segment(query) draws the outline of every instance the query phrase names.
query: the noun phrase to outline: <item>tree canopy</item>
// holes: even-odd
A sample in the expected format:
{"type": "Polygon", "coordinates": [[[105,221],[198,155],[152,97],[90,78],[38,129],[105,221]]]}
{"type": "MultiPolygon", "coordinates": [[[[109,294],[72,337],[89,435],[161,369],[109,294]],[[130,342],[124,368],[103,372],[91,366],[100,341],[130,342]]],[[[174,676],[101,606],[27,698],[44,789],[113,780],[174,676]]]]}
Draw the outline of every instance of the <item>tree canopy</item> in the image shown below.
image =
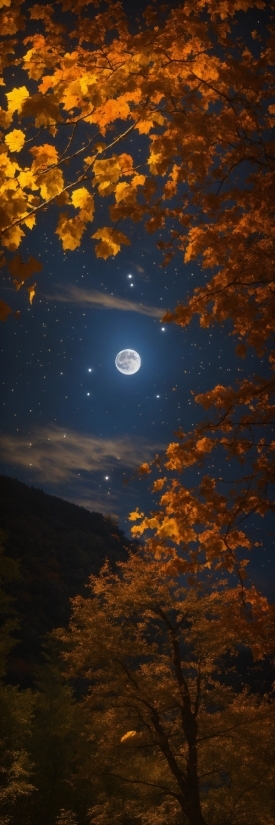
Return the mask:
{"type": "Polygon", "coordinates": [[[252,695],[248,684],[237,690],[232,679],[232,668],[238,648],[253,650],[256,660],[270,650],[272,643],[272,613],[265,599],[259,599],[253,590],[247,594],[246,608],[240,601],[238,588],[230,588],[226,579],[198,578],[193,586],[183,586],[181,573],[171,569],[169,555],[164,552],[157,562],[149,551],[132,555],[126,563],[120,563],[117,575],[112,574],[106,564],[99,577],[91,577],[89,598],[76,597],[73,601],[73,612],[69,630],[61,635],[67,647],[68,677],[84,677],[88,689],[84,704],[87,715],[87,736],[98,750],[93,773],[95,780],[104,777],[116,783],[93,813],[92,822],[101,823],[123,822],[123,791],[129,786],[128,811],[129,821],[164,824],[170,822],[203,825],[224,822],[271,825],[268,787],[270,783],[269,766],[273,740],[270,699],[252,695]],[[120,800],[120,814],[115,818],[117,795],[120,800]]]}
{"type": "MultiPolygon", "coordinates": [[[[118,253],[122,245],[131,243],[123,223],[142,220],[150,234],[162,228],[166,239],[160,242],[168,262],[176,249],[182,249],[185,262],[198,257],[206,268],[215,271],[204,288],[197,291],[186,307],[180,307],[173,316],[178,323],[186,324],[197,311],[203,325],[230,317],[242,348],[246,340],[261,351],[272,323],[270,291],[273,238],[274,146],[269,134],[275,110],[269,98],[273,75],[272,35],[263,42],[256,30],[251,32],[251,48],[233,35],[237,11],[267,7],[267,19],[274,6],[259,0],[236,0],[222,3],[211,0],[176,4],[175,8],[149,6],[134,30],[120,2],[58,2],[51,6],[36,4],[26,10],[5,0],[1,19],[4,105],[1,111],[2,148],[1,155],[1,230],[4,250],[17,251],[22,240],[49,208],[58,207],[56,232],[65,250],[76,250],[87,230],[96,255],[105,258],[118,253]],[[98,208],[103,198],[109,208],[109,221],[102,227],[98,208]],[[11,68],[21,82],[5,94],[5,77],[10,78],[11,68]]],[[[18,253],[8,265],[17,289],[42,266],[32,258],[23,264],[18,253]]],[[[32,301],[35,285],[28,287],[32,301]]]]}

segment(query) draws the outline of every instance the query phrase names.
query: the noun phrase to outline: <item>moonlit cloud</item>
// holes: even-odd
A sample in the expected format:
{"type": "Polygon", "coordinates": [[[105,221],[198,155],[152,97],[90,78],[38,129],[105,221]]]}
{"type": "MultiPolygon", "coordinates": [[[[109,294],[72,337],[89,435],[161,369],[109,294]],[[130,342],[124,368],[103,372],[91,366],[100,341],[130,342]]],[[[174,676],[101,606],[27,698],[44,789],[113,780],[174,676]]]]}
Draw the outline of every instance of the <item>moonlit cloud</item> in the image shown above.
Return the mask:
{"type": "Polygon", "coordinates": [[[0,435],[0,444],[3,462],[23,467],[32,466],[37,478],[57,483],[65,479],[70,480],[78,471],[95,472],[111,469],[116,462],[129,468],[134,468],[144,461],[144,457],[160,449],[162,445],[146,444],[144,440],[127,437],[112,439],[97,437],[58,427],[54,426],[37,428],[31,436],[0,435]]]}
{"type": "Polygon", "coordinates": [[[153,306],[146,305],[125,299],[95,290],[82,289],[75,286],[60,286],[55,293],[45,295],[45,299],[57,302],[70,303],[85,308],[93,307],[124,311],[133,312],[153,317],[161,318],[164,314],[164,310],[153,306]]]}
{"type": "Polygon", "coordinates": [[[164,445],[148,443],[143,439],[130,437],[112,438],[102,438],[53,425],[34,429],[32,435],[22,435],[0,434],[1,463],[7,467],[10,474],[12,470],[19,474],[20,470],[24,471],[24,478],[29,483],[43,483],[43,489],[52,494],[63,497],[89,509],[95,509],[105,512],[113,512],[122,490],[112,487],[112,472],[135,469],[144,461],[154,457],[156,453],[164,449],[164,445]],[[110,476],[110,489],[107,483],[106,475],[110,476]]]}

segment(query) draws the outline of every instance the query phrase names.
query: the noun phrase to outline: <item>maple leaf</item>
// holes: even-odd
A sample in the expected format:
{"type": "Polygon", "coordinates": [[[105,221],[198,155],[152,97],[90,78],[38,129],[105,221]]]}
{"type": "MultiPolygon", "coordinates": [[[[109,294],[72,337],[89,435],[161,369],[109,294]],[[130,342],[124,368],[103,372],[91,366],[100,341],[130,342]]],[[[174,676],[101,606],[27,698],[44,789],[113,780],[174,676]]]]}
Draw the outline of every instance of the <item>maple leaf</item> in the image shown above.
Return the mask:
{"type": "Polygon", "coordinates": [[[23,104],[29,96],[29,92],[25,85],[18,88],[14,88],[12,91],[7,93],[6,96],[8,100],[8,108],[9,112],[13,113],[17,111],[21,114],[23,104]]]}
{"type": "Polygon", "coordinates": [[[130,241],[125,235],[124,233],[113,230],[108,227],[103,227],[93,234],[91,238],[99,239],[100,243],[97,244],[96,249],[96,256],[106,259],[112,255],[116,255],[120,250],[122,244],[130,245],[130,241]]]}
{"type": "Polygon", "coordinates": [[[20,227],[15,225],[8,229],[4,236],[2,241],[3,245],[12,251],[18,248],[25,233],[23,231],[20,227]]]}
{"type": "Polygon", "coordinates": [[[86,222],[81,220],[79,216],[71,218],[66,213],[62,213],[59,218],[56,233],[60,238],[62,242],[63,249],[72,251],[76,249],[80,245],[83,233],[86,226],[86,222]]]}
{"type": "Polygon", "coordinates": [[[33,116],[35,125],[37,127],[44,126],[48,126],[54,123],[62,120],[59,110],[59,103],[58,99],[54,94],[42,95],[41,93],[37,93],[24,100],[21,107],[22,113],[25,117],[33,116]]]}
{"type": "Polygon", "coordinates": [[[64,180],[62,172],[59,168],[53,168],[55,169],[50,169],[43,174],[38,175],[36,178],[36,182],[39,186],[42,198],[46,201],[60,194],[64,186],[64,180]]]}
{"type": "Polygon", "coordinates": [[[121,167],[117,156],[113,156],[107,160],[97,160],[94,162],[93,169],[95,177],[95,182],[98,186],[98,190],[101,195],[106,196],[115,190],[115,185],[121,175],[121,167]]]}
{"type": "Polygon", "coordinates": [[[31,230],[36,223],[36,216],[33,214],[30,215],[27,215],[27,217],[24,216],[23,221],[26,226],[31,230]]]}
{"type": "Polygon", "coordinates": [[[94,197],[88,191],[85,187],[81,187],[73,191],[71,198],[72,203],[75,207],[80,209],[80,216],[83,221],[91,221],[93,220],[95,204],[94,203],[94,197]]]}
{"type": "Polygon", "coordinates": [[[5,136],[5,142],[11,152],[17,152],[21,150],[25,142],[25,136],[22,130],[15,129],[5,136]]]}
{"type": "MultiPolygon", "coordinates": [[[[30,149],[30,151],[34,156],[34,160],[32,166],[32,172],[38,172],[42,170],[45,170],[48,166],[57,165],[58,161],[58,154],[57,150],[55,146],[51,144],[46,143],[39,146],[35,146],[30,149]]],[[[28,174],[31,174],[29,170],[28,169],[28,174]]]]}
{"type": "Polygon", "coordinates": [[[130,112],[130,108],[128,103],[122,97],[118,99],[109,99],[91,116],[90,120],[99,124],[101,133],[104,135],[106,132],[106,126],[111,122],[113,122],[117,119],[126,119],[130,112]]]}
{"type": "Polygon", "coordinates": [[[39,188],[37,182],[36,184],[36,179],[32,171],[28,169],[25,170],[19,172],[18,177],[19,178],[17,178],[21,188],[23,189],[27,189],[36,190],[39,188]]]}

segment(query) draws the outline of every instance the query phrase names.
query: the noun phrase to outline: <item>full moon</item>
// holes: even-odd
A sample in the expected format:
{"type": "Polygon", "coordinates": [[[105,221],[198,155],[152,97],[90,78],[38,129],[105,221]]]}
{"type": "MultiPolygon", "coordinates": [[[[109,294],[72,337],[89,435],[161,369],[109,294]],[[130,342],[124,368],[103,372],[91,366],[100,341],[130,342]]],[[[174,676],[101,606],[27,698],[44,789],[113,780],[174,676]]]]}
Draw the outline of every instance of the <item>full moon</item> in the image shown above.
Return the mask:
{"type": "Polygon", "coordinates": [[[138,353],[131,349],[126,349],[119,352],[116,357],[115,362],[116,367],[120,372],[124,374],[129,375],[136,373],[139,369],[141,365],[141,359],[138,353]]]}

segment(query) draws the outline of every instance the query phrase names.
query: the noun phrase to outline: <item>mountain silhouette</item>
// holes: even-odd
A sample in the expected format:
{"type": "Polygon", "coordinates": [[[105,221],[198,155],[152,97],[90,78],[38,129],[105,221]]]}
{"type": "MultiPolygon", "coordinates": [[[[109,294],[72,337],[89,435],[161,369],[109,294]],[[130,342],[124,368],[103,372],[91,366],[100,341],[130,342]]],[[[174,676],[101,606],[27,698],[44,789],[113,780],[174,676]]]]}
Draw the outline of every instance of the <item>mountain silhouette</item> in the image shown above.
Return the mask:
{"type": "Polygon", "coordinates": [[[11,654],[7,676],[9,682],[25,687],[32,685],[34,665],[41,663],[42,645],[46,634],[56,627],[66,625],[70,614],[70,599],[76,595],[87,595],[86,585],[90,575],[98,573],[107,557],[113,567],[116,561],[127,559],[127,549],[136,544],[130,542],[119,528],[115,520],[45,493],[40,489],[30,487],[16,479],[0,475],[0,529],[6,555],[16,560],[19,566],[20,578],[9,583],[7,590],[14,598],[14,608],[19,618],[18,641],[11,654]]]}

